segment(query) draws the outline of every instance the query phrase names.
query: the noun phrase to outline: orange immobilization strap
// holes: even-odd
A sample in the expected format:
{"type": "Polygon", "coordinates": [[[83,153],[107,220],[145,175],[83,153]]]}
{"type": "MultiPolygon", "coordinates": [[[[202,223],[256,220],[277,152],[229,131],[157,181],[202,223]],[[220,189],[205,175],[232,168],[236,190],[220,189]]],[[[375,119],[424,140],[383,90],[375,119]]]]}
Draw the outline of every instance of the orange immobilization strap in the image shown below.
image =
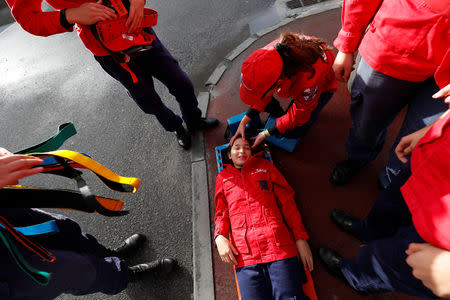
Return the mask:
{"type": "Polygon", "coordinates": [[[239,300],[241,300],[241,296],[239,287],[237,278],[236,273],[236,269],[234,268],[233,267],[235,279],[237,289],[238,299],[239,300]]]}
{"type": "Polygon", "coordinates": [[[111,3],[118,14],[119,16],[123,16],[128,14],[128,12],[124,5],[123,5],[122,1],[118,0],[110,0],[111,3]]]}
{"type": "Polygon", "coordinates": [[[310,300],[318,300],[318,298],[315,290],[314,283],[310,272],[306,267],[304,270],[306,275],[307,281],[306,283],[302,285],[302,288],[306,296],[308,296],[310,300]]]}
{"type": "Polygon", "coordinates": [[[132,78],[133,83],[137,83],[138,81],[138,79],[134,72],[132,72],[132,70],[128,67],[127,63],[123,62],[125,63],[120,63],[121,67],[125,69],[130,75],[132,78]]]}

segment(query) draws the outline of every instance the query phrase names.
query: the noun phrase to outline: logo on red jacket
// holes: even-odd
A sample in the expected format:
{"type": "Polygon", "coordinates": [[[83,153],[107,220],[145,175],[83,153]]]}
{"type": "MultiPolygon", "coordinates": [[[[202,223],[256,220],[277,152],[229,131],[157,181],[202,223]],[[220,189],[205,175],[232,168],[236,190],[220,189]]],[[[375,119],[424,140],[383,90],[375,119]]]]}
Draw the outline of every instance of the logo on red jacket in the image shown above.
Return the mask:
{"type": "Polygon", "coordinates": [[[324,51],[322,54],[322,58],[325,63],[327,63],[328,62],[326,53],[324,51]]]}
{"type": "Polygon", "coordinates": [[[311,87],[304,90],[302,94],[303,98],[307,101],[314,99],[316,97],[318,90],[318,86],[313,86],[315,87],[311,87]]]}

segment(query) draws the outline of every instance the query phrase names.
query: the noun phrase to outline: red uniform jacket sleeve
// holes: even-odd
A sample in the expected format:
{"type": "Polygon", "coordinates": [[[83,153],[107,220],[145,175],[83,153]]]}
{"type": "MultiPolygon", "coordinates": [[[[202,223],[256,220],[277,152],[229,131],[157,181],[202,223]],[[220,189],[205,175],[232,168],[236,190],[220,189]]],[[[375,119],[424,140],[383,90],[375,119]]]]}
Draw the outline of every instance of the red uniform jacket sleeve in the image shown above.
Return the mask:
{"type": "Polygon", "coordinates": [[[72,31],[65,28],[60,24],[60,12],[58,11],[43,12],[41,8],[42,1],[30,0],[6,0],[11,9],[12,15],[24,30],[34,35],[43,36],[47,36],[59,33],[72,31]]]}
{"type": "Polygon", "coordinates": [[[347,53],[352,53],[356,51],[366,29],[382,1],[383,0],[344,0],[342,11],[342,27],[338,34],[338,35],[334,42],[335,47],[342,52],[347,53]]]}
{"type": "Polygon", "coordinates": [[[450,84],[450,49],[447,49],[447,51],[441,63],[438,67],[434,75],[435,79],[436,82],[441,89],[450,84]]]}
{"type": "Polygon", "coordinates": [[[215,227],[214,239],[219,235],[226,237],[230,230],[229,212],[228,208],[228,204],[223,191],[223,178],[219,174],[216,179],[215,193],[215,197],[214,201],[215,205],[215,215],[214,219],[215,227]]]}
{"type": "Polygon", "coordinates": [[[270,171],[270,175],[273,186],[274,193],[278,203],[280,210],[287,225],[292,232],[295,240],[302,239],[310,239],[306,231],[302,222],[301,216],[296,205],[294,197],[295,192],[282,175],[275,167],[272,163],[268,162],[269,167],[270,171]]]}

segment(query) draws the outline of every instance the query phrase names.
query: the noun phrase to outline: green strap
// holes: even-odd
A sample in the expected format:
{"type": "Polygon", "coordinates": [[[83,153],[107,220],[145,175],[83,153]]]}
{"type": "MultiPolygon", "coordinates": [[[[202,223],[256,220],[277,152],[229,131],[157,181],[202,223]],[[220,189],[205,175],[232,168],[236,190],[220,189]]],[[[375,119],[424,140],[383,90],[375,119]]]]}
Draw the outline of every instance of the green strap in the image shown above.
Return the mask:
{"type": "Polygon", "coordinates": [[[53,151],[59,149],[66,140],[71,137],[75,135],[77,132],[73,123],[69,122],[63,124],[58,127],[58,132],[52,137],[43,142],[28,148],[14,153],[17,154],[25,154],[35,152],[44,152],[53,151]]]}
{"type": "Polygon", "coordinates": [[[49,285],[50,278],[50,274],[47,272],[38,270],[29,265],[23,257],[15,244],[14,240],[10,236],[10,235],[6,229],[0,226],[0,239],[4,244],[7,248],[9,252],[10,252],[16,263],[20,268],[20,269],[33,279],[34,281],[43,286],[49,285]]]}

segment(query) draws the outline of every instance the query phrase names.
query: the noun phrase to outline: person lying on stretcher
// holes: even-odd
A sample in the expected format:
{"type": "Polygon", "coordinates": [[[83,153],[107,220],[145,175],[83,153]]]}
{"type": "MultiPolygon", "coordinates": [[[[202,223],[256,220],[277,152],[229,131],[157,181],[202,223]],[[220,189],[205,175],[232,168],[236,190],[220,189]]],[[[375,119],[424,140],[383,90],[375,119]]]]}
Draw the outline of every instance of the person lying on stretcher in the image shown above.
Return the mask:
{"type": "Polygon", "coordinates": [[[225,165],[224,169],[217,175],[215,191],[215,242],[222,261],[235,265],[237,278],[242,299],[309,299],[302,290],[302,282],[305,275],[302,265],[310,271],[313,271],[313,261],[310,247],[306,241],[309,237],[303,225],[302,220],[294,199],[294,191],[271,162],[261,157],[261,153],[253,155],[248,140],[238,136],[228,151],[228,158],[232,160],[232,165],[225,165]]]}

